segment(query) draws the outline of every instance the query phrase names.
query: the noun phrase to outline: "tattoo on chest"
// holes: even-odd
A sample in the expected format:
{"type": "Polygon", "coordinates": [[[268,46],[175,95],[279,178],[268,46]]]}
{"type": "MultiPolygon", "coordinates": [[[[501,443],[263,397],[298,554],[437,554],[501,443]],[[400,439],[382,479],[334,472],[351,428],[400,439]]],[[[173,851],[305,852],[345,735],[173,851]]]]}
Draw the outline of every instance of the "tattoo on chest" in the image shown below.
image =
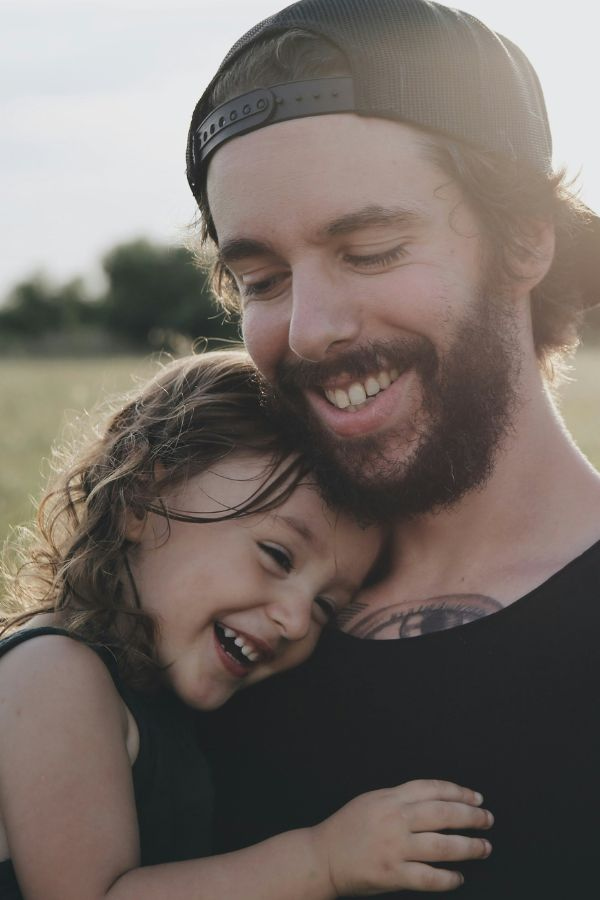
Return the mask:
{"type": "Polygon", "coordinates": [[[449,594],[408,603],[397,604],[378,609],[362,615],[369,605],[357,601],[345,609],[337,619],[337,626],[353,636],[368,639],[385,639],[413,637],[444,630],[468,623],[484,617],[503,608],[499,601],[489,596],[477,594],[449,594]]]}
{"type": "Polygon", "coordinates": [[[335,624],[339,630],[351,632],[351,630],[347,628],[348,624],[359,614],[368,608],[368,603],[355,600],[338,613],[335,620],[335,624]]]}

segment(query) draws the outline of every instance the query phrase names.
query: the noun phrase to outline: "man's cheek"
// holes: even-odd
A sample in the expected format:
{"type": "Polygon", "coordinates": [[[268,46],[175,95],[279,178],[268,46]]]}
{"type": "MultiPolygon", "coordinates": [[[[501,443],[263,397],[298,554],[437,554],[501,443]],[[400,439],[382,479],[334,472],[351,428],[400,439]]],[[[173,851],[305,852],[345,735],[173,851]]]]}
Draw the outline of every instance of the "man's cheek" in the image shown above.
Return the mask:
{"type": "Polygon", "coordinates": [[[288,349],[287,338],[287,329],[273,321],[272,317],[251,309],[242,313],[242,336],[247,349],[261,373],[269,380],[273,379],[277,365],[286,354],[288,349]]]}

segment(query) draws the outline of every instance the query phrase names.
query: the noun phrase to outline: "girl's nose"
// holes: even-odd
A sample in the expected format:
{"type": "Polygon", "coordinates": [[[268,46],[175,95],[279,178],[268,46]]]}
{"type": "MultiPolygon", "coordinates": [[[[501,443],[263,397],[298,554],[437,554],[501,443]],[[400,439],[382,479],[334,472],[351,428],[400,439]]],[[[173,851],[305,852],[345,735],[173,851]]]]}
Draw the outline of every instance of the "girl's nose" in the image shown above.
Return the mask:
{"type": "Polygon", "coordinates": [[[278,628],[282,637],[290,641],[300,640],[307,636],[312,622],[312,613],[313,597],[298,591],[293,592],[289,590],[282,590],[282,596],[268,606],[268,615],[278,628]]]}

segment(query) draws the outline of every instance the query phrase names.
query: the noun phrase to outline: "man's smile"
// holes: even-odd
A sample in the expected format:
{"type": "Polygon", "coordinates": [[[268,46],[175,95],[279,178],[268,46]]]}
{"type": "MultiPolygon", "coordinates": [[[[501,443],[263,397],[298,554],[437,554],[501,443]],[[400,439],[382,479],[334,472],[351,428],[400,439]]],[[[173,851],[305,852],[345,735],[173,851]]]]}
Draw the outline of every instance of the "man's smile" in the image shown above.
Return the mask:
{"type": "Polygon", "coordinates": [[[408,367],[401,373],[396,369],[380,370],[377,376],[368,376],[364,381],[355,379],[345,388],[341,387],[321,389],[309,389],[306,393],[306,398],[315,415],[321,423],[339,436],[349,437],[365,435],[389,427],[401,412],[415,382],[417,375],[415,367],[408,367]]]}
{"type": "Polygon", "coordinates": [[[381,391],[385,390],[398,379],[400,373],[396,367],[391,369],[383,369],[376,373],[368,376],[362,380],[354,380],[345,387],[342,380],[331,382],[323,387],[324,394],[328,401],[339,409],[344,409],[351,413],[360,409],[381,391]]]}
{"type": "Polygon", "coordinates": [[[434,374],[437,364],[436,353],[430,342],[425,338],[413,336],[393,341],[374,341],[334,359],[318,363],[303,361],[286,363],[279,369],[276,386],[295,409],[304,402],[321,425],[338,436],[357,437],[392,428],[404,432],[408,418],[422,405],[423,387],[434,374]]]}

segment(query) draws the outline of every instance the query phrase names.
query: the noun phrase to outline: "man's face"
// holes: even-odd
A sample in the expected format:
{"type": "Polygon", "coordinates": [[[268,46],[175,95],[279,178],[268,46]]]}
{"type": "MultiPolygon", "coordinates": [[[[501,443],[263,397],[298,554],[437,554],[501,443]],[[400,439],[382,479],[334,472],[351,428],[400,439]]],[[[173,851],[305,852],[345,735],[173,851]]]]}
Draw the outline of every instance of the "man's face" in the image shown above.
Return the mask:
{"type": "Polygon", "coordinates": [[[289,121],[237,138],[218,150],[209,167],[208,194],[223,260],[236,279],[242,300],[244,340],[257,365],[299,417],[322,461],[322,473],[338,501],[356,495],[356,506],[364,511],[417,513],[453,502],[488,476],[494,450],[509,424],[518,356],[513,315],[506,297],[490,297],[485,282],[484,250],[479,225],[456,188],[428,158],[424,136],[408,127],[384,120],[340,115],[289,121]]]}

